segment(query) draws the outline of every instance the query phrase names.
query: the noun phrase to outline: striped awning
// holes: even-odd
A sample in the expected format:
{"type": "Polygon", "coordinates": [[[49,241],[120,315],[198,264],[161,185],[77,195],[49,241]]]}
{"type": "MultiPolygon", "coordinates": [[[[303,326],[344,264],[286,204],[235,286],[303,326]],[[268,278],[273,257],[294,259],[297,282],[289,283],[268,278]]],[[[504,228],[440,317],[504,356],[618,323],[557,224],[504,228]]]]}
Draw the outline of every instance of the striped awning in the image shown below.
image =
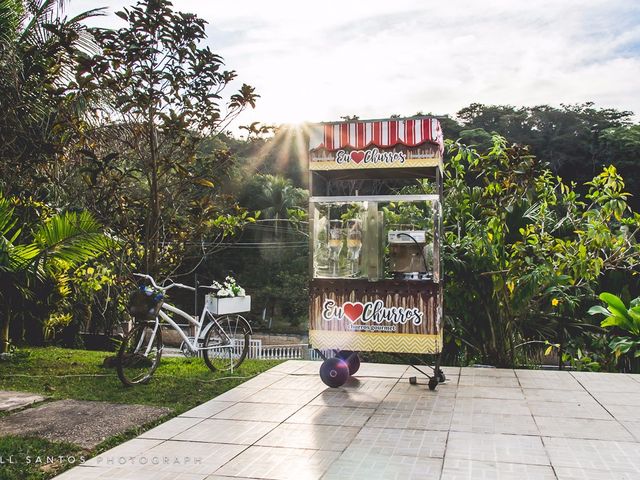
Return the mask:
{"type": "Polygon", "coordinates": [[[341,149],[364,149],[369,147],[390,148],[400,145],[408,147],[415,147],[427,143],[438,145],[441,152],[444,148],[442,129],[438,120],[434,118],[421,117],[406,119],[394,119],[315,124],[311,126],[309,147],[311,151],[323,148],[329,151],[333,151],[341,149]]]}

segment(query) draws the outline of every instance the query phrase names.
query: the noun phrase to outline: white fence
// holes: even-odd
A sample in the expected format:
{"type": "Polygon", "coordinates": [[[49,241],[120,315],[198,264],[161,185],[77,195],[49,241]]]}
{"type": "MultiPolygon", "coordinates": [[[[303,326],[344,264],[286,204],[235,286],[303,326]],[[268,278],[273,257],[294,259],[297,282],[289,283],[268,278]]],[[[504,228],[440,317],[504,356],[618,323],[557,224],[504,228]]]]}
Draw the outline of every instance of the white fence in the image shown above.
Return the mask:
{"type": "MultiPolygon", "coordinates": [[[[310,348],[308,344],[265,345],[262,345],[262,340],[251,340],[249,348],[249,358],[257,359],[274,360],[304,359],[307,360],[322,360],[321,356],[314,350],[310,348]]],[[[332,352],[327,350],[322,352],[328,356],[333,356],[332,352]]]]}
{"type": "MultiPolygon", "coordinates": [[[[303,360],[322,360],[322,358],[316,350],[309,348],[308,344],[265,345],[263,345],[261,340],[251,339],[249,345],[249,349],[247,357],[253,359],[276,360],[305,359],[303,360]]],[[[211,349],[210,355],[214,356],[218,355],[223,358],[228,357],[230,353],[229,346],[216,349],[211,349]]],[[[164,356],[181,356],[180,350],[176,348],[164,348],[164,356]]],[[[231,351],[231,355],[235,357],[239,357],[242,351],[241,344],[236,344],[231,351]]],[[[333,351],[329,350],[322,350],[322,353],[328,358],[333,356],[333,351]]]]}

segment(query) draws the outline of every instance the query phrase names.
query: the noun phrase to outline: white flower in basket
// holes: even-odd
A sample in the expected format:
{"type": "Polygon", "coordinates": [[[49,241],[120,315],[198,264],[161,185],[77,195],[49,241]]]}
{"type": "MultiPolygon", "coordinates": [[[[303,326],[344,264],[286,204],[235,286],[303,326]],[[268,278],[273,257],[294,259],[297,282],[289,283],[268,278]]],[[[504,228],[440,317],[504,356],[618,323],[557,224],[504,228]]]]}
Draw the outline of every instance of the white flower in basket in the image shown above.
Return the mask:
{"type": "Polygon", "coordinates": [[[251,307],[251,297],[247,295],[244,289],[238,285],[233,277],[227,276],[223,285],[214,281],[211,286],[217,291],[213,293],[206,295],[206,305],[208,310],[217,315],[244,312],[250,311],[251,307]]]}

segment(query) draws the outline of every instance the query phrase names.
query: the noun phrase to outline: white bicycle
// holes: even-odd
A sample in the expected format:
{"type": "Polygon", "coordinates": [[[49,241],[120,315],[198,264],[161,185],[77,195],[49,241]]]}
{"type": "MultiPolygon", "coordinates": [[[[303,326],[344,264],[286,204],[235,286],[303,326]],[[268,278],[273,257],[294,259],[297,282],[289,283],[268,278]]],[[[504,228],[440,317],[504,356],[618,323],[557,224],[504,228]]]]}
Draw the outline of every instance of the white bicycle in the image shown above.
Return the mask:
{"type": "Polygon", "coordinates": [[[163,352],[162,327],[166,326],[174,329],[182,339],[181,351],[187,357],[202,356],[207,367],[213,371],[234,371],[244,360],[248,352],[251,328],[247,320],[239,314],[230,314],[215,316],[206,302],[199,317],[191,315],[171,305],[163,302],[166,292],[172,288],[180,288],[195,291],[194,287],[176,283],[160,287],[151,276],[142,274],[133,275],[146,279],[155,290],[149,291],[142,288],[138,297],[147,302],[142,312],[134,312],[135,322],[133,327],[125,336],[118,350],[116,365],[118,376],[124,385],[129,386],[146,383],[150,380],[158,366],[163,352]],[[188,336],[167,312],[178,316],[184,319],[195,328],[195,336],[188,336]]]}

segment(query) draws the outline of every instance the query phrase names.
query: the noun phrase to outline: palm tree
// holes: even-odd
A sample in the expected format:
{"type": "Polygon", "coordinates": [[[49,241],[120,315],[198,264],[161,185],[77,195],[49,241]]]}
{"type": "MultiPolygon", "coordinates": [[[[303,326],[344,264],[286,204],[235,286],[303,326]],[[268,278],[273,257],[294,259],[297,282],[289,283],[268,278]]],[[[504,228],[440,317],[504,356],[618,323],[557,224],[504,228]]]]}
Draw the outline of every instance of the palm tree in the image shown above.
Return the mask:
{"type": "Polygon", "coordinates": [[[255,208],[261,210],[262,218],[270,219],[274,219],[274,236],[276,240],[280,239],[281,234],[284,230],[281,223],[289,217],[289,211],[294,208],[301,207],[306,201],[307,192],[303,189],[293,186],[291,180],[278,175],[261,175],[257,179],[252,189],[252,202],[255,206],[255,208]]]}
{"type": "Polygon", "coordinates": [[[97,257],[114,246],[115,242],[102,232],[102,226],[87,212],[70,212],[57,214],[46,220],[27,228],[18,226],[19,219],[15,211],[15,199],[7,198],[0,193],[0,302],[4,307],[0,314],[0,352],[6,352],[10,344],[10,323],[15,314],[15,307],[21,299],[30,297],[34,286],[48,279],[62,277],[71,269],[89,260],[97,257]]]}
{"type": "Polygon", "coordinates": [[[0,176],[6,182],[3,189],[14,188],[15,192],[23,190],[26,178],[31,179],[35,170],[62,149],[63,138],[68,141],[70,127],[86,107],[86,101],[78,92],[83,80],[74,74],[80,58],[98,51],[92,36],[82,22],[88,18],[100,14],[101,9],[89,10],[69,19],[63,15],[64,0],[0,0],[0,112],[0,158],[4,159],[0,167],[0,176]]]}

